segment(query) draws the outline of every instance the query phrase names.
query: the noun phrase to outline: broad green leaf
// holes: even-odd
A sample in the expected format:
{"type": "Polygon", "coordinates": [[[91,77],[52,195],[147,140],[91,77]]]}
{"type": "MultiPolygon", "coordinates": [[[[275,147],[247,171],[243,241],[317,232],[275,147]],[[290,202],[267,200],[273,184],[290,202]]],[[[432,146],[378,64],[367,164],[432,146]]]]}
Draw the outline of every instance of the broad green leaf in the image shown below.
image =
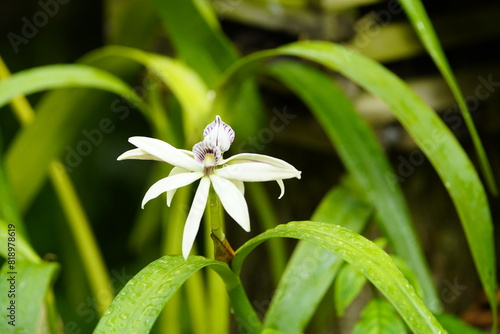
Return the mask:
{"type": "MultiPolygon", "coordinates": [[[[495,304],[496,279],[492,221],[485,192],[476,170],[455,137],[429,106],[411,90],[402,80],[379,64],[342,46],[326,42],[307,41],[294,43],[272,50],[255,53],[234,65],[228,78],[222,85],[220,95],[225,88],[234,84],[233,79],[237,81],[241,73],[251,72],[264,60],[278,56],[296,56],[320,63],[328,68],[339,72],[385,102],[425,154],[436,170],[449,193],[457,210],[473,256],[476,267],[490,303],[495,304]]],[[[426,304],[434,310],[440,310],[438,302],[426,304]]],[[[388,174],[387,179],[397,182],[398,175],[388,174]]],[[[396,250],[398,254],[402,256],[401,250],[396,250]]]]}
{"type": "Polygon", "coordinates": [[[366,277],[352,266],[347,264],[342,267],[334,281],[334,298],[336,311],[339,316],[343,316],[346,309],[354,300],[358,296],[362,289],[365,285],[367,281],[366,277]]]}
{"type": "Polygon", "coordinates": [[[96,62],[101,59],[110,57],[119,58],[127,58],[137,62],[145,66],[154,73],[154,77],[157,81],[151,84],[158,85],[158,81],[164,83],[172,92],[180,103],[183,109],[185,134],[188,138],[188,143],[192,144],[199,140],[194,138],[194,136],[199,137],[208,122],[209,118],[210,102],[208,89],[198,74],[180,61],[168,57],[131,48],[119,46],[108,46],[92,52],[83,58],[82,61],[88,63],[96,62]]]}
{"type": "Polygon", "coordinates": [[[478,156],[480,165],[490,191],[495,195],[498,195],[498,189],[487,157],[469,111],[467,105],[454,75],[450,67],[432,24],[426,12],[421,0],[399,0],[423,44],[439,69],[457,101],[474,144],[476,152],[478,156]]]}
{"type": "MultiPolygon", "coordinates": [[[[287,332],[301,332],[309,322],[321,300],[332,282],[333,278],[338,271],[344,261],[339,256],[320,246],[306,241],[300,241],[294,251],[274,295],[266,315],[264,323],[265,327],[277,329],[287,332]]],[[[363,202],[358,199],[344,186],[339,186],[330,191],[321,202],[312,217],[315,220],[331,223],[336,223],[346,227],[356,232],[361,232],[370,216],[371,208],[363,202]]]]}
{"type": "Polygon", "coordinates": [[[428,305],[439,305],[432,280],[417,237],[414,232],[413,225],[401,190],[398,184],[388,177],[394,173],[384,153],[372,131],[356,111],[351,103],[337,85],[324,74],[308,66],[293,62],[275,62],[268,67],[269,73],[278,78],[303,100],[324,128],[335,148],[354,180],[358,183],[368,202],[376,208],[377,219],[397,253],[406,260],[415,272],[425,288],[424,299],[428,305]]]}
{"type": "Polygon", "coordinates": [[[260,326],[259,321],[244,294],[238,277],[224,263],[198,256],[190,257],[186,261],[181,255],[167,255],[149,264],[130,280],[118,295],[100,320],[93,333],[118,333],[123,334],[128,333],[135,334],[148,333],[162,309],[171,297],[188,278],[199,270],[207,266],[216,271],[224,281],[237,319],[248,333],[260,333],[260,326]]]}
{"type": "Polygon", "coordinates": [[[67,65],[48,65],[22,71],[14,74],[0,82],[0,107],[4,106],[13,98],[18,95],[27,95],[38,92],[57,88],[76,87],[84,87],[105,90],[124,96],[128,97],[135,103],[139,105],[144,106],[139,97],[134,94],[130,87],[121,80],[110,73],[87,65],[67,65]]]}
{"type": "Polygon", "coordinates": [[[407,332],[404,324],[398,314],[394,310],[394,309],[385,299],[375,298],[368,303],[361,315],[361,320],[356,325],[353,331],[354,334],[402,334],[407,332]]]}
{"type": "MultiPolygon", "coordinates": [[[[250,240],[237,250],[232,263],[233,270],[238,274],[241,269],[242,263],[248,254],[256,247],[267,239],[277,237],[285,237],[306,240],[321,246],[330,251],[334,252],[344,260],[348,262],[365,275],[387,298],[399,313],[414,333],[447,333],[445,331],[415,292],[413,288],[404,277],[387,253],[386,253],[372,242],[350,230],[340,226],[327,223],[305,221],[288,223],[267,231],[250,240]]],[[[301,286],[296,289],[304,288],[301,286]]]]}
{"type": "Polygon", "coordinates": [[[442,313],[444,314],[439,314],[435,315],[437,319],[441,324],[449,333],[466,334],[484,334],[485,332],[475,328],[471,327],[463,322],[462,320],[455,316],[450,314],[442,313]]]}
{"type": "Polygon", "coordinates": [[[2,310],[3,318],[0,324],[0,331],[2,334],[19,333],[31,333],[44,332],[46,312],[45,311],[45,298],[50,285],[53,281],[59,267],[57,263],[53,262],[32,263],[24,261],[17,261],[13,270],[6,262],[0,271],[0,290],[3,294],[0,300],[0,306],[2,310]],[[15,309],[15,326],[11,326],[8,322],[14,319],[5,316],[13,313],[7,308],[13,306],[15,309]],[[11,283],[14,283],[15,287],[13,290],[11,283]],[[12,292],[14,295],[9,296],[12,292]]]}

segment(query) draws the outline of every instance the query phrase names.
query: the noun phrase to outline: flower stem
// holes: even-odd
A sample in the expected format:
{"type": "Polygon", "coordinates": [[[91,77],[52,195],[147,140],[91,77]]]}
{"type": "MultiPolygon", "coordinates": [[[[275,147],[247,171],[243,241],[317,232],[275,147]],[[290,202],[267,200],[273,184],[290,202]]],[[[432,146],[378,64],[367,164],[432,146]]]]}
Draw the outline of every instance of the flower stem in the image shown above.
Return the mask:
{"type": "Polygon", "coordinates": [[[207,210],[208,212],[208,216],[211,229],[211,237],[214,243],[214,255],[215,259],[229,264],[234,256],[235,255],[234,251],[227,240],[223,232],[224,224],[224,219],[222,206],[218,197],[212,187],[210,190],[207,210]]]}
{"type": "Polygon", "coordinates": [[[239,278],[238,277],[238,282],[232,288],[228,288],[227,291],[234,313],[236,320],[240,327],[241,332],[246,333],[256,334],[261,333],[262,329],[262,325],[258,315],[255,310],[251,304],[239,278]]]}

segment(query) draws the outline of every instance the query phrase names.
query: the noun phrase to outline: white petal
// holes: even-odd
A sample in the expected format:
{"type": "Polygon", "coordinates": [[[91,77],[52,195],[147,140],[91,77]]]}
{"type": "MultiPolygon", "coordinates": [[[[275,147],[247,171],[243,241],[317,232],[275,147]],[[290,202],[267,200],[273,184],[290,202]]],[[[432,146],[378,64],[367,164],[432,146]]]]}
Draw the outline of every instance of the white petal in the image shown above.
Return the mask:
{"type": "Polygon", "coordinates": [[[283,160],[276,158],[270,156],[257,154],[247,153],[237,154],[222,162],[222,164],[226,164],[230,165],[253,162],[258,163],[263,163],[278,167],[285,169],[293,170],[299,173],[299,179],[300,177],[300,173],[295,167],[283,160]]]}
{"type": "Polygon", "coordinates": [[[186,155],[183,151],[178,149],[163,141],[154,138],[142,137],[131,137],[128,141],[144,151],[166,162],[175,166],[183,168],[187,170],[194,171],[203,171],[203,166],[195,162],[193,158],[186,155]]]}
{"type": "Polygon", "coordinates": [[[216,169],[214,173],[219,176],[234,180],[238,180],[246,182],[258,182],[294,178],[300,178],[300,172],[295,169],[277,167],[269,164],[257,162],[248,162],[246,163],[240,163],[231,165],[227,165],[219,169],[216,169]]]}
{"type": "Polygon", "coordinates": [[[278,199],[281,199],[285,193],[285,188],[283,180],[279,179],[280,180],[276,180],[280,188],[281,192],[278,199]]]}
{"type": "Polygon", "coordinates": [[[137,148],[125,152],[118,157],[117,160],[121,161],[122,160],[132,159],[143,160],[151,160],[162,161],[163,163],[163,160],[142,150],[142,149],[137,148]]]}
{"type": "Polygon", "coordinates": [[[188,257],[194,242],[196,236],[199,229],[201,219],[205,210],[210,186],[210,180],[204,176],[201,180],[197,190],[189,213],[184,228],[182,244],[182,252],[185,259],[188,257]]]}
{"type": "MultiPolygon", "coordinates": [[[[168,177],[182,173],[187,173],[188,171],[182,168],[178,167],[174,167],[170,172],[168,177]]],[[[171,202],[175,194],[177,189],[175,189],[167,191],[167,202],[166,200],[167,206],[169,206],[170,208],[171,202]]]]}
{"type": "Polygon", "coordinates": [[[244,183],[242,181],[236,180],[230,180],[240,191],[242,194],[243,196],[245,192],[245,190],[244,183]]]}
{"type": "Polygon", "coordinates": [[[194,172],[192,173],[183,173],[167,177],[162,179],[158,181],[149,188],[144,197],[142,203],[141,207],[144,208],[144,205],[149,201],[159,196],[161,193],[181,187],[191,183],[203,177],[203,173],[199,172],[194,172]]]}
{"type": "Polygon", "coordinates": [[[216,192],[219,197],[224,208],[228,213],[245,231],[250,232],[250,225],[249,214],[247,204],[243,195],[236,185],[230,181],[216,175],[209,175],[213,186],[216,192]]]}

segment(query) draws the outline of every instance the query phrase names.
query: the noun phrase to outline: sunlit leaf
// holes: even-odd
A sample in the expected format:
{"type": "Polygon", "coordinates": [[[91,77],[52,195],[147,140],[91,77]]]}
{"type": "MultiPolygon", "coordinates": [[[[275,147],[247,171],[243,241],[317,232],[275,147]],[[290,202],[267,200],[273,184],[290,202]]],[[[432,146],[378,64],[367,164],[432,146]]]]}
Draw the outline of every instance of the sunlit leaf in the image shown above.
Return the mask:
{"type": "MultiPolygon", "coordinates": [[[[224,263],[198,256],[190,257],[186,260],[180,255],[167,255],[149,264],[130,280],[118,295],[100,320],[93,334],[104,333],[108,334],[117,333],[123,334],[128,333],[135,334],[148,333],[163,308],[170,298],[187,279],[199,270],[207,266],[213,269],[223,278],[238,320],[242,326],[249,326],[242,329],[255,334],[255,328],[260,327],[259,321],[254,314],[241,314],[240,309],[246,298],[241,294],[242,290],[237,288],[242,286],[237,276],[224,263]]],[[[248,305],[244,305],[248,311],[248,305]]]]}
{"type": "Polygon", "coordinates": [[[303,100],[322,125],[343,162],[354,179],[359,185],[366,199],[376,210],[376,215],[379,222],[397,253],[404,258],[415,272],[425,288],[424,300],[430,305],[438,304],[434,286],[417,237],[414,232],[413,225],[401,190],[398,184],[388,176],[392,176],[394,172],[376,138],[372,131],[356,111],[351,103],[337,85],[326,75],[308,66],[295,62],[275,62],[268,67],[269,73],[278,78],[303,100]]]}
{"type": "MultiPolygon", "coordinates": [[[[342,46],[326,42],[307,41],[294,43],[272,50],[255,53],[241,61],[232,67],[232,73],[221,87],[221,91],[237,82],[242,73],[250,73],[265,60],[277,56],[295,56],[314,61],[339,72],[385,102],[397,118],[406,129],[431,162],[441,178],[453,201],[463,226],[475,264],[490,303],[495,303],[496,280],[495,259],[491,217],[485,191],[474,167],[455,137],[429,106],[411,90],[402,80],[379,64],[342,46]]],[[[440,310],[439,300],[426,304],[434,310],[440,310]]],[[[398,182],[398,175],[390,174],[386,177],[394,182],[398,182]]],[[[402,255],[401,250],[396,250],[398,254],[402,255]]]]}
{"type": "MultiPolygon", "coordinates": [[[[333,278],[344,261],[339,256],[320,246],[306,241],[300,241],[291,257],[267,311],[264,323],[265,327],[278,329],[288,332],[302,332],[310,320],[321,300],[332,282],[333,278]]],[[[339,224],[359,233],[364,227],[371,212],[371,208],[366,204],[358,199],[344,186],[340,186],[331,190],[323,199],[313,215],[314,220],[339,224]]]]}
{"type": "Polygon", "coordinates": [[[237,250],[232,263],[233,270],[238,273],[245,258],[252,250],[267,239],[275,237],[285,237],[306,240],[321,246],[335,253],[344,260],[348,262],[367,277],[375,287],[384,294],[414,333],[445,333],[445,331],[415,292],[413,288],[404,277],[387,253],[370,241],[352,231],[338,225],[316,222],[302,221],[288,223],[267,231],[250,240],[237,250]]]}
{"type": "MultiPolygon", "coordinates": [[[[208,122],[208,113],[210,109],[210,102],[208,89],[200,77],[195,71],[178,60],[157,54],[145,52],[141,50],[119,46],[108,46],[92,52],[82,59],[83,62],[92,63],[104,58],[127,58],[137,62],[148,68],[154,75],[152,85],[165,84],[167,88],[171,90],[182,106],[184,119],[184,129],[187,136],[199,135],[208,122]]],[[[193,138],[188,138],[188,142],[193,143],[197,141],[193,138]]]]}
{"type": "Polygon", "coordinates": [[[14,74],[0,82],[0,108],[8,103],[11,99],[17,95],[28,95],[33,93],[57,88],[78,87],[95,88],[109,91],[124,96],[128,97],[141,106],[143,105],[140,98],[134,94],[130,87],[121,80],[110,73],[87,65],[68,64],[66,65],[49,65],[26,70],[14,74]]]}
{"type": "Polygon", "coordinates": [[[487,157],[469,111],[467,105],[453,73],[450,67],[432,24],[426,12],[421,0],[401,0],[400,2],[418,35],[427,51],[433,59],[446,81],[458,103],[460,109],[464,118],[467,127],[473,141],[486,182],[491,192],[496,195],[498,194],[498,189],[487,157]]]}

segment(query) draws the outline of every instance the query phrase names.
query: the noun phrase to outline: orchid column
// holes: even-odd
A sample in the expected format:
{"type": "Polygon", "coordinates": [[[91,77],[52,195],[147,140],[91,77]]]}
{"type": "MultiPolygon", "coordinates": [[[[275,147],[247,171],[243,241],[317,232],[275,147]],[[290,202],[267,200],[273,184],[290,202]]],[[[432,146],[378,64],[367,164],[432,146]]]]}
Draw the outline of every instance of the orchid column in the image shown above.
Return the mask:
{"type": "Polygon", "coordinates": [[[211,229],[216,239],[223,244],[227,242],[223,234],[221,221],[214,219],[217,215],[216,210],[221,207],[217,203],[218,199],[226,211],[246,232],[250,231],[250,222],[248,208],[244,196],[244,182],[269,181],[273,180],[277,182],[281,189],[280,199],[284,193],[284,185],[282,180],[295,177],[300,178],[301,172],[285,161],[268,156],[256,154],[239,154],[224,160],[223,155],[230,147],[234,139],[235,134],[231,127],[222,121],[220,117],[216,115],[216,119],[205,128],[202,141],[194,145],[192,151],[178,149],[165,142],[157,139],[144,137],[131,137],[128,141],[138,147],[122,154],[117,160],[133,159],[146,160],[154,160],[166,162],[174,166],[169,175],[153,184],[146,193],[142,202],[142,208],[149,201],[166,192],[167,196],[167,205],[170,206],[176,189],[200,180],[184,229],[182,247],[182,253],[185,259],[189,255],[199,228],[201,219],[205,210],[211,190],[215,193],[211,197],[209,208],[212,208],[210,212],[211,229]]]}

